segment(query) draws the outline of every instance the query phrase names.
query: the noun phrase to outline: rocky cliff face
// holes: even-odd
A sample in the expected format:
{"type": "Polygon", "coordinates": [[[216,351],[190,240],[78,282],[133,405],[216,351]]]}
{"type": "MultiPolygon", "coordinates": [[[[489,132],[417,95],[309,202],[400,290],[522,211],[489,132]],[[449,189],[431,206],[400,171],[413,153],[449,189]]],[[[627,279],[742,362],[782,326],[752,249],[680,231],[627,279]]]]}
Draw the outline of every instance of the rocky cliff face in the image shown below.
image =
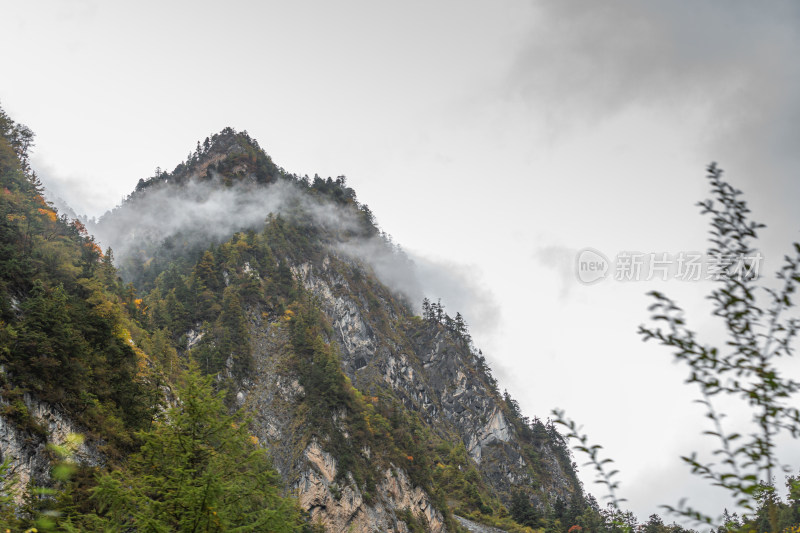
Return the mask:
{"type": "Polygon", "coordinates": [[[378,285],[378,297],[370,308],[367,297],[348,281],[365,266],[347,258],[330,254],[317,264],[305,263],[294,268],[295,275],[318,299],[336,334],[346,372],[356,386],[368,390],[379,383],[389,386],[408,408],[421,413],[428,424],[444,438],[456,435],[466,445],[469,455],[491,486],[501,495],[508,495],[514,488],[533,488],[547,501],[560,497],[565,500],[579,488],[569,458],[559,457],[551,442],[534,443],[536,458],[532,458],[525,439],[508,419],[508,410],[489,376],[481,368],[479,357],[467,342],[443,328],[408,321],[407,311],[390,306],[391,297],[388,288],[378,285]],[[376,316],[389,317],[390,325],[376,323],[376,316]],[[379,314],[373,307],[382,304],[386,307],[379,314]]]}
{"type": "Polygon", "coordinates": [[[328,531],[356,531],[363,532],[380,531],[404,533],[409,531],[408,526],[398,515],[398,511],[408,511],[418,519],[422,519],[432,533],[439,533],[446,530],[441,512],[434,508],[429,496],[422,488],[413,486],[408,477],[402,469],[394,467],[385,470],[377,488],[377,502],[368,505],[351,476],[344,487],[339,487],[335,482],[337,471],[336,459],[322,450],[318,442],[312,442],[304,452],[305,465],[294,485],[301,506],[310,512],[312,522],[323,524],[328,531]]]}
{"type": "MultiPolygon", "coordinates": [[[[255,366],[251,375],[241,381],[236,396],[237,402],[253,415],[253,432],[271,452],[275,467],[285,478],[288,486],[315,523],[323,525],[326,531],[368,532],[379,531],[406,533],[409,529],[402,514],[409,513],[435,533],[446,531],[443,513],[434,507],[430,495],[420,487],[413,484],[404,470],[392,464],[381,470],[376,488],[368,499],[350,472],[340,476],[338,462],[315,437],[309,439],[301,400],[305,392],[297,377],[290,372],[292,353],[290,346],[288,325],[284,320],[271,321],[254,311],[250,316],[250,328],[255,366]]],[[[362,448],[361,454],[370,459],[371,450],[362,448]]],[[[332,417],[341,416],[331,412],[332,417]]]]}
{"type": "MultiPolygon", "coordinates": [[[[521,435],[491,378],[481,368],[480,358],[465,340],[444,329],[414,317],[371,275],[365,275],[366,266],[330,250],[318,260],[291,265],[293,275],[314,297],[331,326],[332,338],[340,350],[343,369],[357,389],[367,391],[386,390],[408,409],[419,413],[428,426],[444,439],[461,441],[489,486],[504,500],[515,490],[528,491],[541,506],[558,498],[566,500],[579,489],[571,464],[558,454],[549,440],[531,442],[527,435],[521,435]]],[[[272,320],[253,309],[249,312],[255,371],[240,381],[236,401],[254,414],[255,432],[272,452],[275,464],[312,518],[331,531],[407,531],[400,510],[422,519],[431,531],[444,531],[443,511],[435,508],[430,495],[420,487],[413,485],[404,469],[393,464],[382,470],[377,487],[369,500],[349,473],[337,480],[338,462],[323,442],[306,440],[299,400],[305,395],[298,377],[286,372],[292,356],[287,325],[281,320],[272,320]]],[[[229,283],[237,272],[226,273],[229,283]]],[[[370,450],[364,449],[360,454],[369,458],[370,450]]],[[[199,335],[191,331],[190,339],[199,335]]]]}

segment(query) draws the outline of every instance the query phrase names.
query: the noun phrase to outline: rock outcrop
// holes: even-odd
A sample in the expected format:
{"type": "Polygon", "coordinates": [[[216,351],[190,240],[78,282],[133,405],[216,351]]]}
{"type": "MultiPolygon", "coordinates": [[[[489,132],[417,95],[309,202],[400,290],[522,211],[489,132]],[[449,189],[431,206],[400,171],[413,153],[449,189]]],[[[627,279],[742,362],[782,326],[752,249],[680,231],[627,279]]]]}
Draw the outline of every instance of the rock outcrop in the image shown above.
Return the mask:
{"type": "Polygon", "coordinates": [[[322,524],[327,531],[345,531],[364,532],[381,531],[403,533],[408,532],[408,526],[398,516],[398,511],[409,511],[416,519],[422,519],[432,533],[439,533],[445,531],[442,513],[435,509],[425,491],[412,485],[404,471],[393,467],[386,470],[377,487],[376,501],[368,503],[351,477],[343,488],[334,483],[337,472],[335,459],[321,449],[318,443],[312,442],[306,450],[307,469],[303,471],[295,484],[295,490],[302,507],[308,510],[314,523],[322,524]]]}
{"type": "MultiPolygon", "coordinates": [[[[57,408],[38,400],[28,393],[23,395],[23,402],[31,421],[39,429],[35,432],[26,429],[7,416],[0,414],[0,461],[10,460],[10,472],[16,477],[19,490],[14,492],[18,500],[22,498],[22,489],[29,486],[45,486],[49,484],[53,455],[48,449],[47,444],[61,446],[68,445],[72,455],[71,459],[89,466],[96,466],[104,463],[104,458],[97,448],[97,443],[88,443],[82,440],[77,441],[71,436],[86,434],[85,429],[77,426],[57,408]]],[[[8,404],[4,401],[0,401],[0,407],[8,404]]]]}

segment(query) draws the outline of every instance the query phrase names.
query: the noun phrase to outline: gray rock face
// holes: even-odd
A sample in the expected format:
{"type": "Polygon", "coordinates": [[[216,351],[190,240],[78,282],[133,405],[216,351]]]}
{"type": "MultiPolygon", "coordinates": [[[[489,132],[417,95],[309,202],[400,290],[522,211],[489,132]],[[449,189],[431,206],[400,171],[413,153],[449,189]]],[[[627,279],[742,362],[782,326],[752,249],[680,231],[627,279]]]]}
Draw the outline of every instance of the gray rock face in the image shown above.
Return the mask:
{"type": "MultiPolygon", "coordinates": [[[[47,449],[47,444],[63,445],[68,443],[71,435],[86,433],[55,407],[36,399],[29,394],[25,394],[23,400],[31,418],[46,430],[46,437],[35,435],[19,427],[11,420],[4,416],[0,416],[0,461],[11,458],[11,471],[17,476],[18,482],[17,498],[22,498],[22,490],[30,484],[44,486],[48,485],[50,480],[51,456],[47,449]]],[[[94,443],[81,442],[74,451],[73,460],[89,466],[96,466],[103,463],[104,459],[94,443]]],[[[0,401],[0,407],[6,403],[0,401]]]]}
{"type": "Polygon", "coordinates": [[[459,516],[455,516],[456,520],[458,521],[461,526],[471,533],[507,533],[505,530],[483,525],[469,520],[459,516]]]}
{"type": "MultiPolygon", "coordinates": [[[[406,533],[410,530],[398,515],[400,511],[409,511],[419,519],[424,519],[431,531],[437,533],[445,531],[443,514],[434,507],[428,494],[422,488],[413,486],[407,474],[400,468],[393,466],[382,472],[373,495],[368,502],[350,473],[337,483],[338,462],[318,440],[304,441],[303,414],[297,410],[304,391],[298,380],[286,371],[291,357],[287,325],[279,321],[274,323],[265,322],[257,315],[253,315],[251,324],[254,353],[255,371],[247,380],[246,388],[239,392],[244,399],[244,407],[254,415],[253,426],[256,437],[271,453],[274,465],[284,478],[292,493],[315,522],[323,525],[328,532],[369,532],[378,531],[406,533]]],[[[370,457],[369,448],[360,452],[366,457],[370,457]]],[[[332,413],[333,418],[341,417],[341,413],[332,413]]]]}
{"type": "Polygon", "coordinates": [[[482,451],[485,447],[495,443],[504,443],[510,440],[512,431],[507,422],[502,412],[496,407],[488,422],[475,434],[470,435],[469,442],[467,448],[471,457],[476,463],[480,463],[482,451]]]}
{"type": "Polygon", "coordinates": [[[305,263],[294,267],[295,276],[315,295],[333,327],[342,355],[344,370],[358,389],[369,390],[380,383],[391,388],[407,408],[417,411],[432,428],[443,436],[458,435],[486,480],[506,502],[511,491],[518,487],[532,488],[540,494],[532,499],[566,497],[580,489],[569,462],[565,462],[548,443],[534,445],[536,457],[531,457],[530,447],[507,417],[503,401],[490,377],[482,371],[479,357],[464,340],[441,327],[426,325],[417,318],[415,323],[405,310],[390,306],[391,295],[385,287],[378,287],[378,302],[371,301],[348,281],[352,277],[345,274],[364,268],[351,260],[331,254],[318,263],[305,263]],[[389,318],[389,328],[377,322],[375,316],[389,318]]]}
{"type": "Polygon", "coordinates": [[[424,517],[430,532],[437,533],[445,531],[442,514],[433,507],[427,494],[420,487],[413,487],[404,471],[396,468],[387,469],[377,487],[378,499],[373,505],[366,504],[362,495],[352,479],[341,489],[334,482],[337,472],[336,460],[322,449],[317,442],[312,442],[304,452],[308,467],[302,471],[294,487],[302,507],[309,511],[313,522],[324,524],[326,531],[371,531],[408,532],[408,526],[396,517],[396,510],[409,510],[415,517],[424,517]]]}

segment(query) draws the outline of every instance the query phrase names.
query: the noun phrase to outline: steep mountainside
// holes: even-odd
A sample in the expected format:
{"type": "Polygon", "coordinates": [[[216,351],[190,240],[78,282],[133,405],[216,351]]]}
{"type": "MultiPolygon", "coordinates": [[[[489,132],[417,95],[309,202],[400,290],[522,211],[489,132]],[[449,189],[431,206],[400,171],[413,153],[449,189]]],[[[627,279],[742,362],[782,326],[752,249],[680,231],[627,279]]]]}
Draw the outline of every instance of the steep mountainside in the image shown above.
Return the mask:
{"type": "MultiPolygon", "coordinates": [[[[0,522],[28,527],[43,511],[88,530],[101,530],[117,520],[132,520],[144,504],[114,501],[113,483],[137,484],[152,440],[164,441],[192,407],[192,397],[175,397],[194,367],[213,377],[231,412],[239,408],[249,419],[237,453],[248,454],[248,446],[266,450],[283,481],[285,501],[269,493],[255,495],[286,514],[285,528],[295,521],[293,497],[307,514],[305,527],[336,531],[463,531],[453,513],[515,531],[531,531],[528,527],[563,531],[598,514],[585,498],[563,439],[551,425],[523,417],[513,399],[500,392],[481,352],[474,346],[462,315],[451,317],[440,303],[420,302],[413,263],[377,229],[371,212],[341,178],[296,177],[277,167],[251,137],[228,129],[210,138],[174,170],[141,180],[128,200],[88,228],[59,214],[42,198],[42,189],[26,161],[31,132],[0,113],[0,238],[0,359],[0,453],[10,470],[0,466],[0,522]],[[58,497],[24,500],[23,487],[48,486],[58,497]],[[76,462],[66,480],[50,467],[63,461],[65,445],[76,462]]],[[[222,519],[203,497],[201,506],[210,526],[222,519]]],[[[248,523],[240,515],[229,514],[230,523],[248,523]]],[[[146,501],[162,507],[163,494],[146,501]]]]}
{"type": "Polygon", "coordinates": [[[125,204],[99,221],[95,232],[115,249],[123,272],[142,292],[152,326],[169,330],[178,346],[212,372],[221,372],[232,400],[252,410],[258,435],[273,452],[276,465],[310,514],[333,530],[399,529],[405,509],[424,520],[432,531],[444,529],[451,506],[463,513],[502,514],[516,492],[521,492],[545,517],[560,507],[579,515],[585,505],[564,441],[551,426],[522,418],[514,401],[500,394],[481,353],[473,346],[460,314],[451,319],[440,305],[426,303],[425,317],[417,317],[404,292],[390,290],[371,267],[391,262],[408,277],[414,276],[407,259],[380,236],[368,208],[359,204],[344,179],[297,178],[276,167],[251,138],[228,129],[210,139],[171,174],[162,173],[140,184],[125,204]]]}

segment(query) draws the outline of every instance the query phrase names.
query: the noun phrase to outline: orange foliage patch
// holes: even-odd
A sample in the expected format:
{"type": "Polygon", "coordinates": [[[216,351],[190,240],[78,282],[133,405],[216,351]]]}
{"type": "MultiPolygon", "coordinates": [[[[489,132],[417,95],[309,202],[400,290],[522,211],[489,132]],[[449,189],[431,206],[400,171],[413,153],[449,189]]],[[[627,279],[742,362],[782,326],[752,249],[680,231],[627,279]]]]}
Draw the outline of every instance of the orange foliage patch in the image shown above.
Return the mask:
{"type": "Polygon", "coordinates": [[[91,241],[84,243],[84,246],[88,249],[94,252],[100,256],[102,256],[102,249],[95,242],[91,241]]]}
{"type": "Polygon", "coordinates": [[[37,210],[40,214],[45,216],[53,222],[57,221],[57,215],[54,211],[47,209],[42,208],[38,208],[37,210]]]}
{"type": "Polygon", "coordinates": [[[84,235],[88,234],[87,233],[86,226],[76,219],[72,221],[73,228],[74,227],[75,227],[79,234],[84,235]]]}

